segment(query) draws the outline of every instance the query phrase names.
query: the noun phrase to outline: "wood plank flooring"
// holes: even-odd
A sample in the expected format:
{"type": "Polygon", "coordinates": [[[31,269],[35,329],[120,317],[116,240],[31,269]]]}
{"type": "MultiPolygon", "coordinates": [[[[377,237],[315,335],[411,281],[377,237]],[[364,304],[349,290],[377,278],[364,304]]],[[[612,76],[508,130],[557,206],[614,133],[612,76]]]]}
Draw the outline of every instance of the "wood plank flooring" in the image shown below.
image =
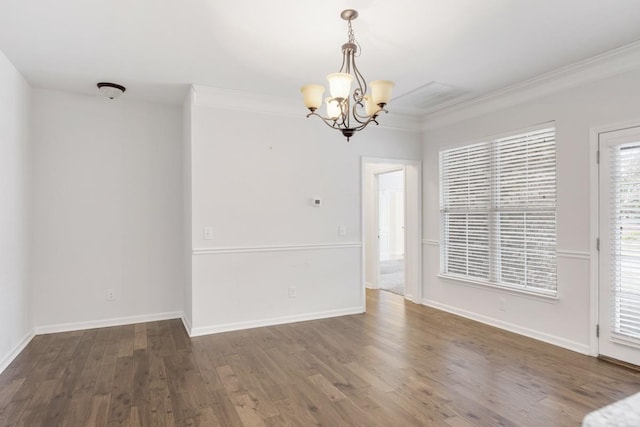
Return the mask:
{"type": "Polygon", "coordinates": [[[367,314],[189,338],[178,320],[37,336],[0,376],[0,426],[24,425],[29,426],[306,426],[313,425],[336,426],[578,426],[587,412],[640,391],[640,373],[615,365],[422,306],[406,302],[401,297],[385,292],[368,291],[367,314]]]}

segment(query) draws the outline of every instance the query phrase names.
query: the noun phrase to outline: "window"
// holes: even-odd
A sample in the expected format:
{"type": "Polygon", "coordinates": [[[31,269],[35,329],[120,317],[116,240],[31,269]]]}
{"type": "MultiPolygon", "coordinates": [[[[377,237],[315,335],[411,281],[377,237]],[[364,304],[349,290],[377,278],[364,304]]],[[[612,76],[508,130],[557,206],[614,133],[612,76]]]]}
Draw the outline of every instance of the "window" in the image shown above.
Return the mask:
{"type": "Polygon", "coordinates": [[[555,128],[548,127],[503,138],[440,152],[440,205],[442,228],[442,273],[446,276],[552,296],[556,296],[556,183],[555,128]]]}
{"type": "Polygon", "coordinates": [[[611,208],[611,234],[612,238],[611,253],[611,265],[613,292],[613,318],[612,329],[614,333],[636,340],[640,339],[640,191],[640,142],[611,146],[611,163],[610,190],[614,199],[611,208]]]}

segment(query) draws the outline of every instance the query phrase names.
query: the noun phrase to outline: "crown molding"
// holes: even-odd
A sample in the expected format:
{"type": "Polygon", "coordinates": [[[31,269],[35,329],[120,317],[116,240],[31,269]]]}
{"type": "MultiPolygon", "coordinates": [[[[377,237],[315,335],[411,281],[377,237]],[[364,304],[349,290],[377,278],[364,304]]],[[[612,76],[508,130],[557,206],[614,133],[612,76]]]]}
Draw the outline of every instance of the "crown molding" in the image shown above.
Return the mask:
{"type": "Polygon", "coordinates": [[[201,85],[192,85],[191,91],[192,95],[190,100],[193,106],[197,107],[214,108],[246,112],[250,112],[283,116],[299,116],[305,111],[290,99],[286,98],[242,91],[225,89],[201,85]]]}
{"type": "MultiPolygon", "coordinates": [[[[289,117],[294,118],[305,119],[308,112],[304,107],[301,101],[277,96],[225,89],[201,85],[192,85],[185,102],[190,102],[193,107],[215,108],[229,110],[289,117]]],[[[387,114],[381,115],[378,127],[382,128],[417,132],[421,130],[422,120],[419,115],[405,114],[394,112],[387,114]]],[[[370,126],[376,127],[375,124],[370,126]]]]}
{"type": "Polygon", "coordinates": [[[591,82],[614,76],[640,67],[640,40],[620,47],[518,83],[486,94],[430,114],[423,116],[422,130],[430,130],[449,125],[484,114],[495,111],[591,82]]]}

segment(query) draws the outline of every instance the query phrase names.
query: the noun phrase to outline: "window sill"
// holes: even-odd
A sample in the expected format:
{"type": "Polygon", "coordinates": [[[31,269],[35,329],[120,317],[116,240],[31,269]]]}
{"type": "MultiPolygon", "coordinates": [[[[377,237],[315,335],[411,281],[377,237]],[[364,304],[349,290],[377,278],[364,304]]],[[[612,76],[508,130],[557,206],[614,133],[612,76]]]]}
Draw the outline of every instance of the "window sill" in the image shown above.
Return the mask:
{"type": "Polygon", "coordinates": [[[558,296],[548,295],[510,287],[502,286],[492,283],[479,280],[475,280],[444,274],[438,274],[438,277],[457,284],[482,289],[504,293],[508,293],[513,295],[545,302],[550,303],[555,303],[559,301],[558,296]]]}

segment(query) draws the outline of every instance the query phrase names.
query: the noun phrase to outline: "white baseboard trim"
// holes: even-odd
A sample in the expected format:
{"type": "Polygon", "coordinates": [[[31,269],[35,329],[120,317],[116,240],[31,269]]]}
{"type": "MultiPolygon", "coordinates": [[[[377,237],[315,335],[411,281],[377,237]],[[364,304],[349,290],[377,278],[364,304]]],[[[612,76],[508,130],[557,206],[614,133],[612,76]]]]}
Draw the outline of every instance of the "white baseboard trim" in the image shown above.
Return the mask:
{"type": "Polygon", "coordinates": [[[125,325],[131,324],[165,320],[183,318],[183,312],[168,312],[162,313],[115,318],[89,321],[38,326],[34,329],[36,335],[51,333],[55,333],[82,330],[125,325]]]}
{"type": "Polygon", "coordinates": [[[242,322],[230,323],[192,328],[189,336],[193,337],[217,333],[241,330],[269,326],[292,323],[313,320],[357,314],[363,313],[363,306],[312,313],[293,315],[275,318],[242,322]]]}
{"type": "Polygon", "coordinates": [[[184,326],[187,333],[187,335],[192,336],[192,326],[187,317],[185,313],[182,313],[181,318],[183,325],[184,326]]]}
{"type": "Polygon", "coordinates": [[[25,348],[34,337],[36,335],[34,330],[32,330],[27,333],[19,343],[0,361],[0,375],[11,363],[25,348]]]}
{"type": "Polygon", "coordinates": [[[482,315],[472,312],[436,302],[425,298],[422,302],[423,305],[447,312],[492,326],[512,332],[554,345],[586,355],[590,355],[590,348],[588,344],[583,344],[560,337],[527,328],[508,322],[482,315]]]}

